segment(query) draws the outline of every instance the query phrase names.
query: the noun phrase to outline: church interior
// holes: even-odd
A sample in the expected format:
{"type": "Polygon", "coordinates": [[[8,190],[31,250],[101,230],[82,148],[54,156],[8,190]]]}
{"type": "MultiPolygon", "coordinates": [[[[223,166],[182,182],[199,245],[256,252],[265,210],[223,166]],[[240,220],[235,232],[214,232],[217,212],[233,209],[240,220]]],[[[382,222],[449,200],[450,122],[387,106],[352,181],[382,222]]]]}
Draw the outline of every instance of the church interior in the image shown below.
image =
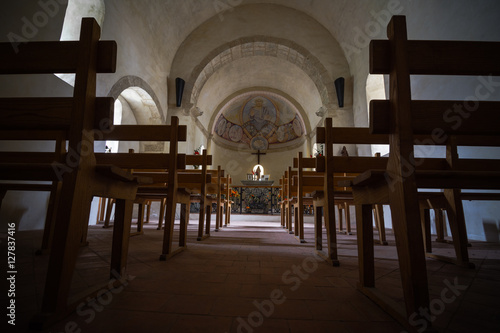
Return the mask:
{"type": "Polygon", "coordinates": [[[3,324],[7,332],[331,332],[498,332],[500,328],[500,98],[500,2],[494,0],[156,0],[18,0],[5,3],[0,14],[0,243],[5,281],[2,292],[3,324]]]}

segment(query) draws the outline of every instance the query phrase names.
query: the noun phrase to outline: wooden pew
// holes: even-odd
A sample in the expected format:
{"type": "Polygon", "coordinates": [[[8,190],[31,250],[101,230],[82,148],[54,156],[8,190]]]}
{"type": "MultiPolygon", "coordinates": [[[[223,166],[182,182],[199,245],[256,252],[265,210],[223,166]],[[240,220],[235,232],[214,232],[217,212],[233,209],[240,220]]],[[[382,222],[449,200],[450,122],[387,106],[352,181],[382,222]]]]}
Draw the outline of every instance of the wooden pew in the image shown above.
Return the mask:
{"type": "MultiPolygon", "coordinates": [[[[343,128],[331,126],[331,119],[327,118],[325,121],[325,127],[319,127],[317,133],[317,139],[318,143],[331,142],[331,144],[347,143],[354,144],[389,144],[389,136],[385,133],[371,134],[369,128],[343,128]]],[[[377,156],[377,158],[370,157],[344,156],[332,156],[329,163],[331,170],[325,174],[333,175],[332,179],[334,186],[342,186],[351,186],[349,181],[346,179],[343,184],[338,184],[339,178],[339,173],[343,173],[352,177],[369,169],[378,168],[385,168],[388,158],[377,156]]],[[[383,245],[387,245],[385,234],[384,218],[382,204],[387,204],[390,202],[381,201],[374,202],[373,209],[379,236],[378,242],[383,245]]],[[[437,208],[438,202],[441,208],[445,208],[443,194],[439,194],[432,192],[419,192],[419,203],[423,210],[427,206],[432,202],[437,208]]],[[[431,170],[444,167],[446,164],[446,159],[434,159],[425,161],[419,168],[423,170],[427,169],[431,170]]],[[[430,236],[426,242],[426,247],[429,253],[428,255],[441,260],[452,261],[452,259],[431,254],[430,236]]],[[[431,135],[419,134],[414,137],[415,143],[425,142],[430,139],[431,135]]],[[[326,157],[318,157],[317,167],[316,171],[325,171],[325,165],[326,157]]],[[[426,215],[422,217],[422,227],[424,228],[429,225],[429,221],[426,215]]],[[[334,193],[333,200],[330,204],[333,208],[338,201],[334,193]]],[[[457,257],[460,258],[465,256],[457,250],[457,257]]],[[[429,228],[425,229],[427,235],[430,231],[429,228]]],[[[479,198],[485,194],[477,194],[479,198]]],[[[488,137],[487,139],[493,142],[492,138],[488,137]]],[[[490,199],[494,194],[488,196],[490,199]]],[[[473,195],[469,193],[469,197],[473,195]]],[[[323,213],[320,209],[319,213],[323,213]]]]}
{"type": "MultiPolygon", "coordinates": [[[[302,197],[302,201],[298,199],[294,201],[294,212],[298,213],[295,215],[296,226],[301,242],[304,242],[303,238],[303,209],[298,208],[302,205],[314,205],[314,197],[324,191],[324,173],[315,171],[304,171],[304,168],[312,169],[316,167],[316,158],[307,158],[300,152],[297,158],[293,158],[293,167],[297,169],[297,175],[292,176],[292,187],[297,187],[297,198],[302,197]]],[[[339,220],[339,233],[343,233],[342,222],[343,214],[348,224],[347,229],[349,233],[351,232],[350,223],[350,217],[348,211],[349,204],[352,202],[352,194],[349,188],[335,186],[335,204],[338,210],[339,220]]],[[[345,173],[335,173],[333,178],[335,184],[340,181],[354,179],[354,174],[345,173]]]]}
{"type": "MultiPolygon", "coordinates": [[[[144,184],[139,187],[134,198],[134,202],[144,202],[141,198],[142,191],[145,186],[151,186],[158,181],[155,173],[149,173],[132,172],[132,171],[140,169],[152,170],[150,169],[168,170],[164,177],[164,182],[168,182],[176,187],[179,181],[177,173],[179,169],[185,168],[185,154],[178,154],[178,142],[187,140],[187,129],[185,125],[179,125],[179,119],[176,117],[171,117],[171,125],[115,125],[112,130],[102,134],[98,139],[103,140],[126,141],[170,141],[169,154],[160,153],[156,154],[142,153],[95,153],[96,160],[98,165],[105,165],[112,164],[131,171],[135,177],[150,178],[151,180],[150,184],[144,184]]],[[[174,207],[173,211],[168,210],[165,219],[174,223],[175,217],[175,206],[174,202],[182,195],[176,191],[170,192],[166,190],[166,204],[170,207],[174,207]]],[[[164,235],[164,242],[162,252],[163,256],[165,250],[172,246],[172,238],[164,235]],[[168,240],[171,244],[165,244],[168,240]]],[[[137,232],[133,233],[129,232],[129,236],[142,233],[142,219],[138,217],[137,232]]],[[[109,204],[106,216],[109,216],[112,206],[109,204]]],[[[139,217],[144,214],[139,208],[139,217]]],[[[130,225],[132,221],[131,217],[127,222],[130,225]]]]}
{"type": "Polygon", "coordinates": [[[287,226],[285,209],[286,209],[285,201],[286,199],[286,179],[285,175],[284,175],[280,178],[279,183],[281,187],[279,190],[280,201],[279,199],[278,206],[279,204],[280,208],[281,225],[284,229],[287,226]]]}
{"type": "MultiPolygon", "coordinates": [[[[149,222],[150,206],[153,201],[160,201],[160,206],[159,226],[156,230],[161,230],[161,225],[164,219],[165,209],[167,202],[166,190],[163,194],[162,190],[166,185],[168,180],[168,161],[169,155],[157,154],[154,156],[145,156],[144,152],[133,156],[127,154],[135,154],[134,149],[129,149],[129,153],[115,153],[112,155],[107,155],[97,154],[98,163],[112,163],[122,165],[133,165],[138,166],[137,162],[131,162],[137,161],[137,157],[141,158],[141,168],[131,168],[129,169],[134,175],[150,177],[159,181],[158,178],[163,177],[163,183],[152,183],[139,187],[134,203],[138,204],[137,231],[130,234],[132,236],[143,234],[143,224],[149,222]],[[159,186],[162,188],[154,190],[160,193],[148,194],[144,194],[146,190],[159,186]],[[146,220],[144,220],[145,212],[145,208],[147,209],[146,216],[146,220]],[[151,162],[147,162],[148,158],[152,158],[151,162]],[[161,162],[157,157],[160,156],[161,162]]],[[[114,198],[108,198],[105,214],[101,211],[99,215],[105,215],[104,228],[113,227],[110,224],[110,218],[114,203],[114,198]]],[[[177,161],[178,172],[185,167],[186,156],[183,154],[177,154],[178,163],[177,161]]],[[[147,130],[147,127],[143,127],[138,130],[147,130]]],[[[185,140],[185,135],[182,134],[182,140],[185,140]]],[[[160,137],[156,141],[162,141],[160,137]]]]}
{"type": "MultiPolygon", "coordinates": [[[[210,177],[210,182],[205,184],[205,202],[203,211],[200,209],[200,217],[205,215],[205,227],[202,219],[199,220],[198,239],[200,241],[210,236],[212,205],[216,203],[216,212],[215,231],[218,232],[220,227],[222,227],[224,201],[222,197],[224,190],[225,172],[219,164],[217,170],[213,170],[207,169],[206,172],[210,177]]],[[[201,183],[200,187],[196,187],[197,194],[191,195],[191,202],[200,202],[200,207],[201,209],[201,183]]],[[[195,165],[203,165],[204,162],[200,159],[204,156],[198,155],[192,155],[193,157],[198,158],[198,161],[189,162],[188,165],[194,164],[195,165]]],[[[201,171],[194,169],[196,170],[189,169],[182,172],[194,174],[201,171]]],[[[212,165],[212,156],[207,154],[207,165],[212,165]]]]}
{"type": "Polygon", "coordinates": [[[415,101],[411,99],[410,75],[500,75],[500,43],[487,42],[437,41],[411,41],[407,39],[405,16],[393,16],[388,27],[388,40],[373,40],[370,45],[370,74],[390,74],[390,101],[370,101],[372,133],[390,134],[390,155],[386,168],[365,172],[351,183],[357,208],[358,244],[360,271],[360,290],[390,313],[412,332],[418,331],[410,322],[425,321],[429,330],[432,324],[418,311],[430,307],[425,256],[421,225],[418,188],[431,188],[444,189],[444,195],[455,242],[458,262],[468,266],[466,233],[461,200],[460,189],[500,189],[500,160],[460,159],[454,150],[454,143],[448,146],[445,163],[436,164],[434,168],[420,168],[434,159],[414,159],[414,135],[433,133],[437,142],[445,138],[453,140],[455,135],[460,136],[455,145],[498,146],[499,102],[489,102],[477,101],[473,114],[459,125],[446,120],[442,113],[456,105],[464,105],[464,101],[415,101]],[[405,302],[405,312],[375,288],[374,257],[371,223],[371,203],[389,201],[390,203],[405,302]]]}
{"type": "Polygon", "coordinates": [[[222,181],[225,185],[225,187],[226,193],[224,202],[225,208],[225,220],[224,224],[226,227],[230,224],[231,208],[232,203],[231,198],[230,192],[231,190],[232,179],[230,175],[227,175],[227,177],[222,179],[222,181]]]}
{"type": "MultiPolygon", "coordinates": [[[[139,187],[136,200],[160,200],[163,204],[160,209],[161,213],[157,229],[161,229],[163,219],[162,215],[164,212],[166,229],[165,230],[163,248],[160,260],[165,260],[175,254],[185,249],[187,245],[187,226],[189,218],[189,207],[192,201],[205,199],[201,205],[200,216],[199,232],[203,232],[204,212],[207,206],[212,204],[206,200],[207,187],[211,182],[211,176],[207,169],[207,164],[211,164],[211,156],[206,154],[206,149],[202,155],[187,155],[179,154],[180,158],[177,162],[177,167],[172,173],[165,163],[158,162],[158,155],[165,155],[163,154],[143,154],[153,159],[154,163],[145,163],[138,165],[134,170],[134,175],[151,177],[153,180],[153,184],[139,187]],[[175,211],[177,202],[181,205],[180,218],[180,226],[179,245],[177,249],[172,250],[173,236],[173,224],[175,216],[175,211]],[[186,163],[189,165],[202,165],[201,170],[191,170],[185,169],[186,163]],[[196,193],[200,193],[199,199],[192,196],[196,193]],[[171,177],[175,174],[175,178],[171,177]],[[175,187],[175,191],[171,190],[175,187]]],[[[100,157],[106,159],[111,159],[116,158],[120,154],[101,154],[100,157]]],[[[138,232],[142,232],[142,225],[138,220],[138,232]]],[[[128,154],[121,154],[123,158],[127,159],[128,154]]],[[[207,219],[208,227],[211,219],[207,219]]],[[[134,157],[138,154],[131,154],[134,157]]],[[[121,163],[128,163],[125,160],[121,163]]]]}
{"type": "MultiPolygon", "coordinates": [[[[191,191],[190,202],[200,202],[199,223],[197,240],[200,241],[210,236],[211,222],[212,202],[217,200],[212,200],[210,194],[217,194],[217,189],[212,186],[212,173],[207,172],[207,165],[212,165],[212,156],[207,154],[207,150],[203,150],[202,155],[195,155],[194,158],[201,157],[202,159],[199,164],[193,161],[193,164],[200,165],[202,166],[200,174],[202,178],[203,182],[194,182],[184,185],[191,191]]],[[[190,172],[194,175],[197,170],[186,170],[186,172],[190,172]]]]}
{"type": "Polygon", "coordinates": [[[292,177],[297,174],[297,171],[292,171],[292,167],[290,165],[287,170],[285,170],[284,178],[285,186],[284,184],[285,196],[283,199],[284,212],[285,224],[285,228],[289,234],[294,234],[294,230],[292,221],[293,201],[297,194],[297,187],[292,185],[292,177]]]}
{"type": "Polygon", "coordinates": [[[304,171],[303,168],[311,168],[315,166],[315,159],[307,159],[303,158],[302,152],[298,152],[298,158],[293,158],[293,167],[297,169],[297,175],[292,175],[292,187],[296,188],[296,196],[291,203],[293,207],[294,217],[294,228],[295,230],[294,235],[301,243],[305,243],[304,234],[304,205],[312,205],[314,204],[312,196],[306,197],[306,194],[309,194],[317,190],[320,185],[312,182],[315,180],[323,181],[321,177],[314,178],[316,173],[313,171],[304,171]],[[304,183],[307,178],[311,183],[304,183]],[[308,161],[312,161],[311,165],[306,164],[308,161]],[[309,175],[313,177],[306,178],[309,175]],[[312,189],[307,188],[312,186],[312,189]]]}
{"type": "MultiPolygon", "coordinates": [[[[215,185],[216,191],[215,189],[216,201],[216,215],[215,228],[215,232],[218,232],[223,225],[224,209],[224,201],[223,196],[225,188],[225,184],[224,184],[223,180],[225,173],[221,168],[220,164],[217,169],[212,175],[212,184],[215,185]]],[[[214,193],[213,189],[209,190],[214,193]]]]}
{"type": "MultiPolygon", "coordinates": [[[[337,205],[346,202],[352,202],[352,194],[348,186],[338,185],[339,181],[351,179],[353,174],[358,174],[363,172],[370,168],[376,167],[380,167],[384,168],[387,162],[387,158],[379,157],[339,156],[333,156],[333,145],[342,143],[345,144],[386,144],[388,139],[387,135],[376,135],[370,134],[368,128],[350,128],[332,127],[332,118],[326,118],[324,127],[317,127],[317,143],[321,143],[325,144],[325,155],[316,157],[316,172],[323,177],[323,188],[318,190],[314,193],[315,211],[316,247],[319,254],[323,255],[321,234],[322,218],[324,215],[327,234],[327,251],[325,259],[335,265],[339,264],[337,251],[335,210],[337,205]]],[[[380,216],[380,220],[383,216],[382,210],[379,209],[376,213],[380,216]]]]}
{"type": "Polygon", "coordinates": [[[227,227],[230,224],[231,206],[234,203],[231,198],[231,194],[232,188],[231,186],[232,182],[232,177],[228,174],[221,178],[221,190],[222,196],[221,205],[222,203],[221,209],[219,229],[223,227],[227,227]]]}
{"type": "Polygon", "coordinates": [[[32,328],[41,329],[64,317],[76,307],[80,300],[73,303],[68,301],[71,283],[80,245],[87,227],[92,196],[104,196],[111,195],[117,198],[117,226],[114,230],[110,269],[110,278],[119,285],[113,275],[121,275],[125,280],[128,244],[128,233],[126,220],[130,217],[132,201],[141,179],[136,178],[126,171],[110,165],[96,165],[93,151],[95,134],[109,129],[101,120],[112,119],[113,102],[111,98],[96,98],[96,73],[114,73],[116,66],[116,43],[112,41],[99,41],[100,28],[94,19],[83,18],[79,41],[68,42],[31,42],[23,45],[16,54],[9,43],[0,43],[0,74],[37,74],[76,73],[73,98],[30,98],[0,99],[0,140],[58,140],[61,134],[68,143],[68,152],[16,152],[1,153],[0,172],[3,180],[16,180],[62,182],[56,210],[46,280],[42,298],[41,311],[31,322],[32,328]]]}

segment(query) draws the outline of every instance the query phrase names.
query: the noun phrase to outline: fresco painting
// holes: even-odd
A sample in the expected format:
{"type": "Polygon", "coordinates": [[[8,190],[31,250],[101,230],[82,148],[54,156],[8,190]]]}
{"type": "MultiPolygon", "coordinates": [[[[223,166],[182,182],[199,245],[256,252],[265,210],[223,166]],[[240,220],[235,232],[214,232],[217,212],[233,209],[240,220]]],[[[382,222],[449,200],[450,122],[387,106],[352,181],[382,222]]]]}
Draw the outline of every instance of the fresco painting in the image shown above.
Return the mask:
{"type": "Polygon", "coordinates": [[[223,139],[229,144],[236,145],[247,144],[252,150],[263,150],[267,149],[278,148],[302,137],[304,132],[304,125],[301,119],[297,113],[288,103],[273,96],[266,96],[262,94],[246,96],[233,101],[219,116],[215,124],[214,130],[214,134],[223,139]]]}

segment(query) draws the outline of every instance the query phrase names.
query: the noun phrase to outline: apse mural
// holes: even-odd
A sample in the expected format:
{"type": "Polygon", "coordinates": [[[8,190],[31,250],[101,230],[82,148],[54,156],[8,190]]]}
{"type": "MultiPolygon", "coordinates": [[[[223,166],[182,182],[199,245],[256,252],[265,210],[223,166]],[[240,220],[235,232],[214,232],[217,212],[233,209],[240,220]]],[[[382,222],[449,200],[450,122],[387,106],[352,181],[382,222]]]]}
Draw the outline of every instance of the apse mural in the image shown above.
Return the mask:
{"type": "Polygon", "coordinates": [[[226,144],[239,147],[243,144],[248,146],[251,150],[264,150],[286,146],[294,144],[296,140],[302,137],[305,131],[303,122],[295,107],[284,98],[276,94],[266,93],[256,93],[240,95],[228,103],[222,110],[215,123],[214,132],[226,144]]]}

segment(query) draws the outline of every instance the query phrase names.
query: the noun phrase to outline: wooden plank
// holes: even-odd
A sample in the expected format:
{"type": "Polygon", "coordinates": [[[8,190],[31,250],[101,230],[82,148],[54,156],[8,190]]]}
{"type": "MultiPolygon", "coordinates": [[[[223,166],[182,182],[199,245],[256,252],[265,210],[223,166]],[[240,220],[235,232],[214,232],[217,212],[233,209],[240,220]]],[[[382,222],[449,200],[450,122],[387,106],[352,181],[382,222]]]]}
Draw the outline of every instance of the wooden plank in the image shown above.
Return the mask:
{"type": "Polygon", "coordinates": [[[441,188],[458,189],[490,189],[494,190],[500,188],[500,172],[478,171],[458,171],[436,170],[434,171],[427,170],[423,171],[417,171],[417,175],[416,179],[418,188],[436,188],[443,189],[441,188]]]}
{"type": "MultiPolygon", "coordinates": [[[[315,168],[316,166],[316,158],[310,158],[304,157],[303,159],[302,157],[302,162],[303,168],[315,168]]],[[[298,158],[293,158],[293,168],[298,168],[298,158]]]]}
{"type": "Polygon", "coordinates": [[[45,181],[59,181],[60,174],[55,172],[56,164],[36,163],[9,163],[3,164],[3,162],[0,166],[0,174],[2,174],[2,180],[21,180],[38,181],[36,180],[45,181]]]}
{"type": "MultiPolygon", "coordinates": [[[[115,140],[138,141],[171,141],[173,133],[170,125],[114,125],[112,130],[101,133],[96,133],[95,140],[115,140]]],[[[186,141],[187,135],[187,127],[184,125],[179,125],[177,139],[179,141],[186,141]]]]}
{"type": "Polygon", "coordinates": [[[462,200],[486,200],[493,201],[500,200],[500,193],[478,193],[462,192],[461,195],[462,200]]]}
{"type": "Polygon", "coordinates": [[[37,130],[24,131],[14,130],[10,130],[7,129],[0,131],[0,140],[16,140],[20,141],[33,140],[43,140],[47,141],[64,140],[67,138],[67,131],[55,130],[43,130],[45,129],[37,130]]]}
{"type": "MultiPolygon", "coordinates": [[[[450,135],[467,135],[494,136],[499,133],[498,126],[500,122],[500,102],[482,101],[478,101],[474,106],[473,111],[468,111],[469,106],[464,105],[464,101],[440,101],[418,100],[416,101],[411,101],[411,112],[413,133],[423,135],[429,135],[433,140],[432,144],[441,145],[446,143],[446,138],[450,135]]],[[[370,129],[371,133],[382,134],[388,134],[390,130],[391,117],[390,104],[389,100],[372,100],[370,103],[370,129]]],[[[484,145],[491,144],[488,137],[484,137],[484,145]]],[[[476,143],[480,145],[482,144],[476,137],[476,143]]]]}
{"type": "MultiPolygon", "coordinates": [[[[93,147],[93,140],[88,138],[83,139],[82,134],[86,131],[90,130],[89,126],[92,122],[94,102],[92,98],[95,94],[96,88],[96,56],[98,42],[100,35],[100,29],[95,19],[83,19],[76,57],[77,65],[73,107],[73,115],[68,138],[69,149],[75,151],[74,163],[80,167],[65,174],[61,194],[61,200],[57,215],[48,267],[41,312],[46,313],[58,312],[66,308],[67,301],[78,252],[83,235],[87,226],[92,196],[87,170],[92,167],[91,155],[80,153],[87,143],[93,147]]],[[[31,68],[31,72],[36,72],[36,68],[31,68]]]]}
{"type": "Polygon", "coordinates": [[[119,199],[116,201],[115,218],[113,229],[113,234],[111,256],[111,274],[110,278],[114,278],[113,274],[124,272],[127,264],[128,249],[132,217],[133,200],[127,200],[119,199]]]}
{"type": "MultiPolygon", "coordinates": [[[[177,165],[178,149],[179,133],[180,127],[186,127],[184,126],[179,126],[179,119],[176,117],[172,117],[171,121],[169,137],[172,139],[170,143],[169,155],[173,157],[169,161],[168,166],[169,172],[169,176],[166,207],[167,207],[165,215],[165,227],[163,236],[162,251],[159,259],[163,261],[165,260],[173,254],[172,245],[174,229],[175,215],[177,199],[177,165]]],[[[185,156],[184,158],[183,157],[185,163],[185,156]]]]}
{"type": "MultiPolygon", "coordinates": [[[[500,57],[500,44],[496,42],[466,41],[436,41],[415,40],[407,42],[407,47],[409,74],[442,75],[491,75],[496,76],[500,75],[500,64],[498,60],[500,57]]],[[[373,55],[370,59],[370,74],[389,74],[390,70],[390,40],[372,40],[370,43],[370,51],[373,55]]]]}
{"type": "Polygon", "coordinates": [[[0,160],[3,162],[0,164],[50,164],[65,161],[66,159],[66,154],[62,154],[58,156],[55,152],[0,152],[0,160]]]}
{"type": "MultiPolygon", "coordinates": [[[[170,154],[138,153],[95,153],[96,163],[104,165],[114,165],[128,169],[138,169],[167,168],[170,162],[170,154]]],[[[177,168],[185,168],[185,163],[184,154],[178,154],[177,168]]]]}
{"type": "Polygon", "coordinates": [[[52,191],[53,189],[53,184],[31,184],[25,183],[27,184],[21,183],[0,183],[0,191],[2,190],[15,191],[52,191]]]}
{"type": "Polygon", "coordinates": [[[446,199],[446,209],[452,235],[457,261],[461,265],[467,266],[469,263],[468,248],[467,250],[468,240],[465,219],[462,202],[459,189],[444,189],[444,195],[446,199]]]}
{"type": "Polygon", "coordinates": [[[301,243],[305,243],[304,228],[304,172],[303,168],[304,168],[303,162],[304,163],[303,153],[299,151],[298,156],[298,178],[297,191],[298,197],[297,208],[296,213],[297,211],[296,221],[297,221],[295,233],[301,243]]]}
{"type": "Polygon", "coordinates": [[[179,171],[178,176],[179,187],[186,187],[181,185],[181,183],[187,184],[198,185],[198,187],[201,187],[201,184],[207,184],[211,183],[212,175],[208,174],[203,175],[200,171],[200,174],[190,174],[192,173],[184,174],[180,172],[179,171]]]}
{"type": "MultiPolygon", "coordinates": [[[[71,115],[73,103],[73,98],[68,98],[63,97],[59,98],[0,98],[0,130],[6,130],[10,131],[17,130],[38,130],[49,131],[68,130],[71,123],[71,115]]],[[[110,97],[101,97],[96,99],[95,118],[94,125],[96,129],[105,130],[109,130],[109,126],[112,122],[114,111],[114,99],[110,97]]],[[[6,137],[1,139],[7,139],[6,137]]]]}
{"type": "MultiPolygon", "coordinates": [[[[78,63],[78,55],[80,48],[80,41],[49,41],[47,42],[31,42],[22,44],[8,43],[0,43],[0,74],[42,74],[65,73],[75,73],[78,63]]],[[[114,73],[116,70],[116,63],[117,45],[115,41],[98,41],[97,50],[97,56],[96,73],[114,73]]]]}
{"type": "Polygon", "coordinates": [[[359,275],[361,287],[374,287],[375,283],[374,256],[372,209],[371,205],[356,205],[356,214],[357,218],[356,221],[357,229],[358,251],[359,275]]]}
{"type": "MultiPolygon", "coordinates": [[[[201,155],[186,155],[186,165],[196,165],[201,166],[203,163],[203,156],[201,155]]],[[[207,155],[207,165],[212,165],[212,155],[207,155]]],[[[197,170],[200,171],[202,170],[197,170]]]]}
{"type": "MultiPolygon", "coordinates": [[[[387,171],[396,176],[397,180],[391,184],[389,195],[393,225],[400,268],[403,291],[405,299],[406,311],[408,315],[417,312],[419,308],[429,308],[429,295],[422,234],[420,226],[420,213],[414,172],[406,170],[401,161],[413,156],[413,144],[414,140],[412,130],[411,107],[411,90],[410,83],[406,21],[405,16],[393,16],[387,28],[387,34],[390,41],[390,89],[391,109],[395,116],[391,122],[390,148],[391,152],[387,166],[387,171]]],[[[370,58],[376,57],[374,54],[370,54],[370,58]]]]}
{"type": "Polygon", "coordinates": [[[317,177],[309,176],[304,176],[306,177],[302,177],[302,186],[315,186],[320,187],[322,188],[324,184],[324,177],[322,176],[315,176],[317,177]]]}
{"type": "MultiPolygon", "coordinates": [[[[332,127],[332,140],[337,144],[388,144],[389,139],[387,135],[375,135],[371,133],[369,128],[357,127],[332,127]]],[[[325,127],[318,127],[317,130],[316,143],[325,143],[325,127]]]]}
{"type": "Polygon", "coordinates": [[[334,194],[334,185],[333,180],[334,172],[338,172],[335,167],[333,152],[333,142],[334,144],[333,136],[332,119],[328,117],[325,121],[326,136],[325,149],[325,169],[324,186],[323,190],[325,195],[325,199],[324,214],[327,233],[327,242],[328,260],[335,266],[339,266],[336,230],[334,194]]]}

